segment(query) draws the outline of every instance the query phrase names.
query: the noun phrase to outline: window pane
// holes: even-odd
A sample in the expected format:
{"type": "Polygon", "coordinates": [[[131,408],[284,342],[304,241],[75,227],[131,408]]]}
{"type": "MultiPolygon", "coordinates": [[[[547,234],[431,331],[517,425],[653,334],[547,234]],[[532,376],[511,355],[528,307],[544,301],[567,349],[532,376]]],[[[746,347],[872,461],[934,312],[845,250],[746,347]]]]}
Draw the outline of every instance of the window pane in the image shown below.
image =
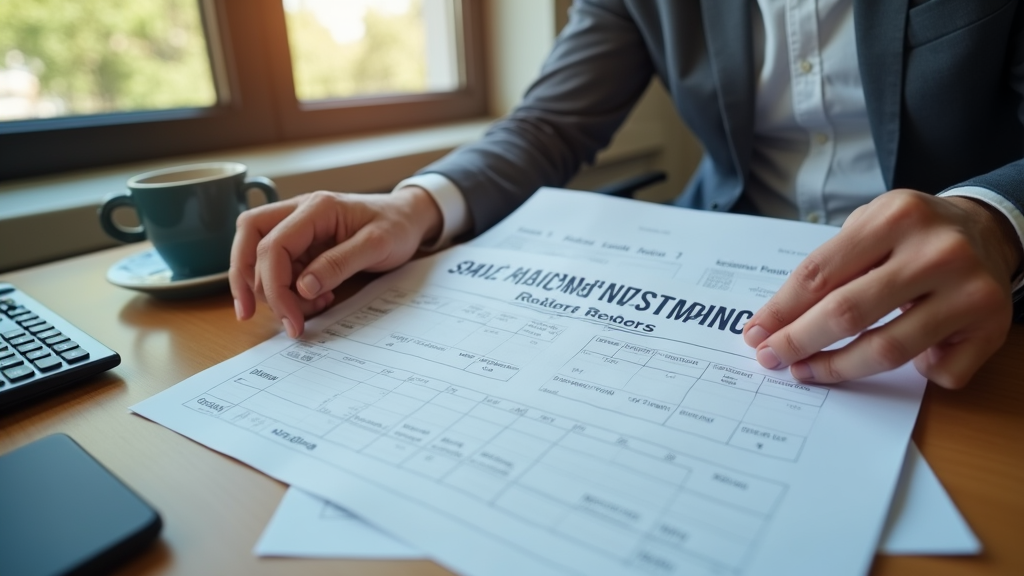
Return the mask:
{"type": "Polygon", "coordinates": [[[455,8],[452,0],[283,0],[292,60],[296,95],[299,100],[307,101],[375,95],[453,91],[461,86],[455,8]]]}
{"type": "Polygon", "coordinates": [[[0,121],[119,112],[212,106],[217,99],[200,12],[199,0],[40,0],[18,1],[2,0],[0,4],[0,121]]]}

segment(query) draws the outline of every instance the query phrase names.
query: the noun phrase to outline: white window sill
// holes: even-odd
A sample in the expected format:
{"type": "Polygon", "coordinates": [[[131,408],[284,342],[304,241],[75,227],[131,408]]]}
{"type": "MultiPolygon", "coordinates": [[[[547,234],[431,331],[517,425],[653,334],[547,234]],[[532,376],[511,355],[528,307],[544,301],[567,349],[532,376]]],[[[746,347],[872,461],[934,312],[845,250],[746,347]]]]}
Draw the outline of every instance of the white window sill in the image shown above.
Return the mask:
{"type": "Polygon", "coordinates": [[[209,161],[237,161],[249,166],[249,174],[269,177],[275,182],[282,198],[318,189],[358,192],[385,191],[420,168],[458,146],[479,138],[490,123],[490,118],[475,121],[365,136],[305,141],[229,150],[93,169],[84,171],[0,183],[0,255],[0,272],[113,246],[117,243],[103,232],[98,223],[97,211],[105,196],[123,192],[128,178],[139,173],[168,166],[209,161]]]}

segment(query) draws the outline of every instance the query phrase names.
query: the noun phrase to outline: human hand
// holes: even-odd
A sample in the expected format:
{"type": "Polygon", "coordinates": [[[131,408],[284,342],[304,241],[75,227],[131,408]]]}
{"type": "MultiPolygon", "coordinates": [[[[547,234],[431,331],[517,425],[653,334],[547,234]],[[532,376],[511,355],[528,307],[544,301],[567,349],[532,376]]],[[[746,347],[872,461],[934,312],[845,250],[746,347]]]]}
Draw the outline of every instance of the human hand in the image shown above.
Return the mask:
{"type": "Polygon", "coordinates": [[[419,187],[406,187],[389,194],[352,194],[321,191],[266,205],[243,212],[239,218],[232,248],[229,278],[238,320],[246,320],[254,314],[257,299],[264,300],[281,321],[288,335],[294,338],[302,334],[305,317],[319,313],[333,301],[333,289],[357,272],[364,270],[376,272],[392,269],[408,261],[422,243],[440,233],[442,221],[440,210],[427,192],[419,187]]]}
{"type": "Polygon", "coordinates": [[[981,202],[961,197],[937,197],[905,189],[889,192],[853,212],[839,233],[812,253],[793,272],[780,290],[750,319],[743,330],[746,343],[756,348],[758,362],[770,369],[788,366],[797,380],[833,383],[864,377],[898,367],[911,359],[919,373],[945,388],[963,387],[984,361],[1002,345],[1009,328],[1012,306],[1010,280],[1022,259],[1020,243],[1010,222],[997,210],[981,202]],[[867,329],[898,307],[904,312],[882,327],[867,329]],[[826,346],[858,334],[854,340],[838,350],[822,351],[826,346]]]}

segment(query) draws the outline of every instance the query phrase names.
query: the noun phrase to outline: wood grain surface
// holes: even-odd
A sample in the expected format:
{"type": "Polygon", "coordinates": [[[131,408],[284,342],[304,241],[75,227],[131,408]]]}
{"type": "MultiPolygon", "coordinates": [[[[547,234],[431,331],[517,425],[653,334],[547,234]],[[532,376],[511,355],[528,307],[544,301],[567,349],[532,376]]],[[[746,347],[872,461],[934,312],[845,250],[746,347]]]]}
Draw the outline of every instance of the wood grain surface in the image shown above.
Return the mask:
{"type": "MultiPolygon", "coordinates": [[[[128,407],[259,343],[279,331],[278,323],[263,306],[252,321],[236,322],[229,293],[191,300],[165,301],[107,284],[106,269],[122,258],[149,248],[146,244],[121,247],[2,275],[0,281],[9,281],[122,355],[121,366],[75,387],[0,416],[0,454],[54,432],[66,432],[160,511],[165,523],[159,542],[119,572],[123,574],[293,574],[442,575],[450,572],[429,561],[382,561],[259,559],[251,551],[284,492],[285,486],[235,461],[129,412],[128,407]]],[[[1014,326],[1005,345],[962,391],[947,391],[930,384],[914,435],[919,447],[984,545],[984,554],[974,557],[877,557],[872,570],[873,575],[1024,574],[1024,326],[1014,326]]],[[[339,292],[340,297],[351,293],[367,279],[357,279],[339,292]]],[[[821,519],[823,531],[833,519],[821,519]]]]}

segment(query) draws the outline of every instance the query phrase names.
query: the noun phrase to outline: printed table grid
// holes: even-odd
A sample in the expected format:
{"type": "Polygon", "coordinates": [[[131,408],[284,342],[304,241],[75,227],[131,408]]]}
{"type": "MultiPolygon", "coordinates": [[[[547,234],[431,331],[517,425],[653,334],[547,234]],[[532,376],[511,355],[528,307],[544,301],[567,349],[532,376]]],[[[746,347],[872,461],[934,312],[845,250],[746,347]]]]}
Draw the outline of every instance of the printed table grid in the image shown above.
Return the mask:
{"type": "Polygon", "coordinates": [[[720,268],[708,267],[697,281],[698,286],[714,290],[747,292],[765,299],[770,298],[782,285],[784,278],[777,275],[738,272],[733,270],[724,270],[720,268]]]}
{"type": "Polygon", "coordinates": [[[736,471],[649,442],[620,435],[487,394],[308,343],[298,343],[190,401],[185,406],[266,436],[273,436],[300,451],[323,441],[384,461],[484,501],[493,508],[538,525],[624,562],[662,573],[693,569],[732,573],[739,571],[787,489],[783,484],[736,471]]]}
{"type": "Polygon", "coordinates": [[[797,383],[702,359],[634,344],[612,336],[595,336],[548,381],[540,385],[541,391],[616,411],[746,450],[772,457],[796,461],[828,392],[826,388],[797,383]]]}
{"type": "Polygon", "coordinates": [[[496,380],[507,381],[517,374],[521,365],[531,360],[565,330],[563,326],[543,322],[432,294],[414,294],[392,289],[361,309],[324,329],[324,333],[432,361],[496,380]]]}

